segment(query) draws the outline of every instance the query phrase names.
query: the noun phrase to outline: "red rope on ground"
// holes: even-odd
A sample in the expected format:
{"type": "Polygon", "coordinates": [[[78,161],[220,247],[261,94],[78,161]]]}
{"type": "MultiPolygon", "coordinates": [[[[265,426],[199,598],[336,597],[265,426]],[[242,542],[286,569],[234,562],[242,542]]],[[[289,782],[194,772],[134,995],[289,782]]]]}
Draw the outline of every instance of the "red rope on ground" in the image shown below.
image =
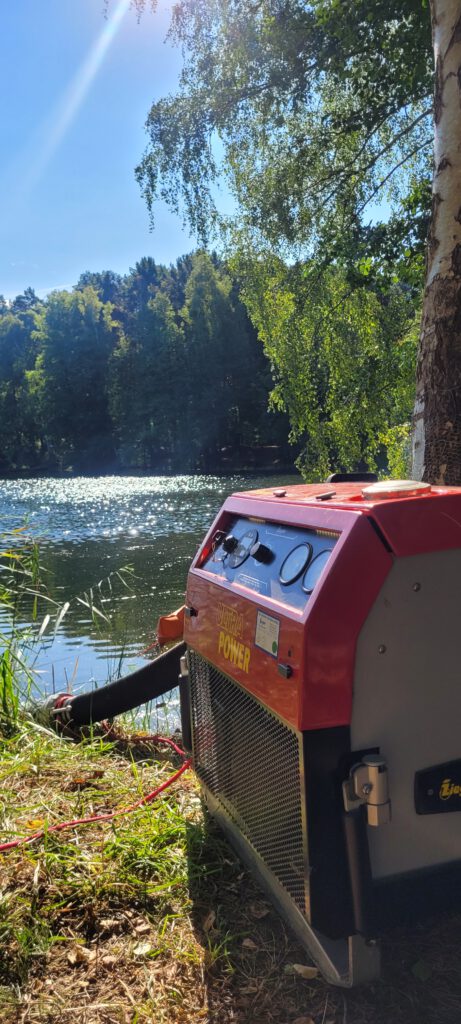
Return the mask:
{"type": "Polygon", "coordinates": [[[103,814],[95,815],[56,824],[30,835],[0,844],[0,852],[5,852],[16,847],[31,843],[50,833],[61,831],[65,829],[100,821],[107,821],[120,816],[126,815],[149,803],[163,791],[171,785],[190,767],[192,760],[171,739],[158,736],[141,737],[146,740],[165,743],[172,747],[179,755],[185,759],[183,765],[170,777],[153,791],[126,808],[103,814]]]}

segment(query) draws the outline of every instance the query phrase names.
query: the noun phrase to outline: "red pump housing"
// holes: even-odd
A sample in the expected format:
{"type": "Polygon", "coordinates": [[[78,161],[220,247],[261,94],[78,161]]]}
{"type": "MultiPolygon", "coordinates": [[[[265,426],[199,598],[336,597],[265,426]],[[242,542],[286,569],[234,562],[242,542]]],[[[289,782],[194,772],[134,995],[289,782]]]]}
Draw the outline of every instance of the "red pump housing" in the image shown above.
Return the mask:
{"type": "Polygon", "coordinates": [[[461,807],[461,743],[451,723],[453,711],[461,712],[457,669],[461,656],[455,623],[461,590],[461,489],[430,486],[404,481],[366,487],[359,483],[286,486],[234,494],[226,500],[195,557],[188,576],[185,636],[189,652],[192,739],[195,764],[211,806],[231,838],[332,982],[348,985],[377,975],[378,954],[365,904],[376,883],[461,860],[461,816],[444,813],[461,807]],[[423,790],[431,770],[441,793],[444,782],[459,783],[460,798],[433,799],[423,790]],[[253,788],[252,745],[265,761],[253,788]],[[357,787],[357,765],[363,785],[376,795],[364,803],[357,787]],[[377,800],[389,766],[390,798],[377,800]],[[412,733],[409,707],[418,704],[418,733],[412,733]],[[450,705],[450,714],[440,706],[441,692],[450,705]],[[352,847],[363,851],[359,866],[352,847]]]}

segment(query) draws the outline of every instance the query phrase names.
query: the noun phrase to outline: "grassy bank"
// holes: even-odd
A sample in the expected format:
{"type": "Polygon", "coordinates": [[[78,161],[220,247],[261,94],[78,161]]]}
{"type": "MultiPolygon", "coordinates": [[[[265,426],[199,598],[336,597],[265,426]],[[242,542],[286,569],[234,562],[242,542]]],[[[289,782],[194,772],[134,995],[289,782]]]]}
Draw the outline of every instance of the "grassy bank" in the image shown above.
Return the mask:
{"type": "MultiPolygon", "coordinates": [[[[345,993],[326,985],[314,972],[298,971],[310,963],[203,811],[193,773],[189,771],[154,803],[124,818],[45,836],[44,841],[0,855],[0,939],[2,950],[0,973],[0,1020],[5,1024],[45,1022],[83,1024],[222,1024],[414,1024],[454,1024],[461,1019],[461,971],[458,954],[460,919],[453,916],[410,931],[393,931],[385,935],[383,980],[368,989],[345,993]]],[[[23,723],[12,737],[0,740],[1,841],[61,820],[122,808],[159,785],[179,766],[175,755],[157,749],[96,739],[75,745],[23,723]]]]}

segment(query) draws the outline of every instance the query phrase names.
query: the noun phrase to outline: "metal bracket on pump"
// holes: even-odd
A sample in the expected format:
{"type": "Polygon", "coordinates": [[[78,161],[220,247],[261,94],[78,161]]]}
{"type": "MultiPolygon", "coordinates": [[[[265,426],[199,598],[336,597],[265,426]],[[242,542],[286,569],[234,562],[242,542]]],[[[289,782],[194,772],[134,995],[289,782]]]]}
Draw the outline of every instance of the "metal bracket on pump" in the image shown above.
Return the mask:
{"type": "Polygon", "coordinates": [[[184,749],[189,753],[192,753],[192,736],[191,715],[190,692],[190,685],[189,662],[188,652],[187,649],[180,659],[180,672],[178,682],[179,686],[180,702],[181,730],[184,749]]]}
{"type": "Polygon", "coordinates": [[[362,761],[352,766],[348,779],[342,783],[344,806],[347,813],[356,810],[361,804],[366,807],[368,825],[376,827],[390,822],[391,816],[391,804],[389,796],[388,771],[386,762],[380,755],[374,754],[364,755],[362,761]]]}

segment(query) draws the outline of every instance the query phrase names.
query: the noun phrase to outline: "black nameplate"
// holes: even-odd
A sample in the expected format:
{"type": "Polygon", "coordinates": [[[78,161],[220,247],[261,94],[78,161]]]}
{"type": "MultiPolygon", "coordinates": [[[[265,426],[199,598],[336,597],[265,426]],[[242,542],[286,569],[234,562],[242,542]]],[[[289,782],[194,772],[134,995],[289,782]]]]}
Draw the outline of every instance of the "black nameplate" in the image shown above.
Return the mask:
{"type": "Polygon", "coordinates": [[[447,813],[461,811],[461,758],[428,768],[415,773],[414,794],[415,807],[416,813],[421,815],[447,813]]]}

